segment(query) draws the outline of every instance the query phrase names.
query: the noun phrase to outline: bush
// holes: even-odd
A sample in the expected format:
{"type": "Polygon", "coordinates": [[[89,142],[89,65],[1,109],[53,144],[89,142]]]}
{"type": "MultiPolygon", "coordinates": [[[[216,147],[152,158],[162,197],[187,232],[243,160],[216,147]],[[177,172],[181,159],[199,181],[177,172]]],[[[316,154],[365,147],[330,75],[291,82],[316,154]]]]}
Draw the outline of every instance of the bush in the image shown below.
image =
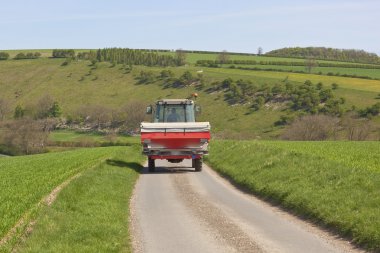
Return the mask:
{"type": "Polygon", "coordinates": [[[75,56],[75,51],[72,49],[54,49],[52,53],[52,57],[55,58],[74,58],[75,56]]]}
{"type": "Polygon", "coordinates": [[[9,54],[5,52],[0,52],[0,60],[7,60],[9,58],[9,54]]]}
{"type": "Polygon", "coordinates": [[[346,136],[348,140],[353,141],[362,141],[367,140],[369,136],[372,129],[372,125],[370,121],[367,119],[361,119],[356,116],[353,112],[350,112],[342,119],[341,124],[346,133],[346,136]]]}
{"type": "Polygon", "coordinates": [[[14,154],[31,154],[40,153],[44,151],[47,141],[50,130],[54,127],[54,123],[49,121],[38,121],[30,119],[19,119],[17,120],[10,121],[4,124],[4,129],[3,145],[7,147],[14,154]]]}
{"type": "Polygon", "coordinates": [[[295,120],[286,130],[282,137],[287,140],[313,141],[317,141],[326,140],[332,137],[335,137],[338,129],[339,118],[323,115],[307,115],[309,116],[304,116],[295,120]]]}
{"type": "Polygon", "coordinates": [[[339,89],[337,88],[339,87],[338,84],[334,83],[332,84],[331,85],[333,90],[339,89]]]}
{"type": "Polygon", "coordinates": [[[368,117],[368,118],[379,115],[380,111],[380,102],[377,103],[371,106],[359,111],[359,115],[362,117],[368,117]]]}
{"type": "Polygon", "coordinates": [[[175,75],[174,74],[171,70],[162,70],[160,73],[160,78],[164,78],[163,79],[167,78],[171,78],[175,75]]]}
{"type": "Polygon", "coordinates": [[[14,58],[15,60],[28,59],[36,59],[40,57],[42,55],[38,52],[33,53],[31,52],[27,52],[26,54],[22,53],[18,53],[14,58]]]}
{"type": "Polygon", "coordinates": [[[142,70],[137,78],[138,79],[140,84],[147,83],[145,84],[151,83],[155,81],[155,76],[153,72],[151,71],[144,71],[142,70]]]}

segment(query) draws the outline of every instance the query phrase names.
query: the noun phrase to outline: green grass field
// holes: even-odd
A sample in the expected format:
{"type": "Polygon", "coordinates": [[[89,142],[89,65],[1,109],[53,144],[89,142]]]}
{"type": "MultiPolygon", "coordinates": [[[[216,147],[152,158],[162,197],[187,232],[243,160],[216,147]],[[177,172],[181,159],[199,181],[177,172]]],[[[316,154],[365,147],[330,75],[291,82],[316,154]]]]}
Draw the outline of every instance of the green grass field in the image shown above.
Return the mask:
{"type": "MultiPolygon", "coordinates": [[[[380,78],[380,69],[374,69],[354,68],[332,67],[315,67],[314,69],[313,67],[311,73],[316,74],[321,73],[326,76],[329,72],[334,74],[338,73],[341,75],[345,74],[349,75],[366,76],[373,78],[380,78]]],[[[270,65],[240,65],[236,64],[238,65],[234,65],[237,69],[238,67],[247,68],[257,68],[265,70],[266,69],[275,69],[287,71],[303,71],[307,73],[307,71],[304,66],[292,66],[270,65]]],[[[233,65],[224,65],[222,66],[228,68],[233,65]]]]}
{"type": "Polygon", "coordinates": [[[278,204],[295,213],[338,232],[342,235],[352,239],[356,243],[372,250],[380,250],[380,196],[378,190],[380,186],[380,157],[378,151],[380,147],[380,142],[292,142],[270,141],[212,141],[210,155],[207,160],[213,168],[223,175],[229,178],[249,191],[278,204]]]}
{"type": "Polygon", "coordinates": [[[19,238],[24,232],[30,221],[37,219],[37,224],[33,232],[33,239],[27,240],[23,247],[27,252],[35,248],[45,251],[50,247],[62,247],[57,251],[80,251],[89,247],[85,240],[99,243],[93,245],[94,252],[102,243],[105,248],[111,249],[116,248],[128,248],[128,233],[126,224],[128,217],[128,202],[134,182],[137,178],[137,173],[132,169],[138,169],[138,164],[144,159],[139,153],[139,145],[129,147],[116,147],[85,149],[56,153],[28,156],[2,158],[0,162],[0,176],[1,180],[0,189],[0,215],[2,219],[0,225],[0,240],[7,237],[7,242],[0,245],[0,251],[8,251],[19,243],[19,238]],[[46,205],[44,199],[53,189],[78,173],[84,174],[76,179],[59,196],[56,204],[50,207],[46,205]],[[71,230],[65,227],[75,217],[85,219],[87,223],[94,225],[92,235],[89,227],[80,225],[82,220],[71,230]],[[50,235],[50,241],[54,240],[53,228],[60,229],[55,239],[60,240],[63,244],[46,245],[46,235],[50,235]],[[109,232],[102,234],[103,238],[98,237],[96,224],[101,227],[109,227],[109,232]],[[52,219],[59,224],[52,226],[52,222],[44,223],[49,219],[50,215],[58,215],[60,219],[52,219]],[[79,233],[85,241],[71,240],[68,237],[79,233]],[[62,230],[68,233],[67,241],[62,241],[62,230]],[[108,205],[102,205],[108,196],[116,196],[108,200],[108,205]],[[39,231],[44,234],[44,239],[38,239],[39,231]],[[93,210],[93,215],[83,215],[93,210]],[[109,216],[110,207],[114,216],[109,216]],[[123,202],[118,203],[121,198],[125,198],[123,202]],[[17,229],[10,232],[18,224],[17,229]],[[99,206],[94,209],[96,202],[99,206]]]}

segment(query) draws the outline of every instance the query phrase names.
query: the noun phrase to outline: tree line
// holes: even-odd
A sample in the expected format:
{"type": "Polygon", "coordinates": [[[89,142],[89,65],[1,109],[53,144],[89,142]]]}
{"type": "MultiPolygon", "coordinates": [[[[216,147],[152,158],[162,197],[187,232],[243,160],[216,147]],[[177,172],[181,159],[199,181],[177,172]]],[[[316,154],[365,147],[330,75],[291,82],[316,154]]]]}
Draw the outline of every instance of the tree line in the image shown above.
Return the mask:
{"type": "Polygon", "coordinates": [[[378,55],[374,53],[370,53],[363,50],[347,49],[338,49],[322,47],[304,47],[306,48],[298,47],[292,47],[288,48],[284,48],[270,51],[264,55],[269,56],[279,57],[300,58],[313,57],[320,60],[342,61],[347,62],[363,63],[380,64],[380,59],[378,55]]]}
{"type": "Polygon", "coordinates": [[[157,66],[180,66],[186,64],[186,54],[181,50],[177,50],[175,56],[167,54],[160,54],[156,51],[149,51],[139,50],[124,48],[106,48],[104,49],[99,49],[96,51],[83,52],[78,54],[78,59],[83,59],[90,60],[94,62],[110,62],[115,64],[134,65],[157,66]]]}
{"type": "MultiPolygon", "coordinates": [[[[13,59],[17,60],[28,59],[36,59],[41,57],[41,53],[37,52],[21,52],[17,54],[13,59]]],[[[5,52],[0,52],[0,60],[5,60],[9,59],[10,56],[9,53],[5,52]]]]}

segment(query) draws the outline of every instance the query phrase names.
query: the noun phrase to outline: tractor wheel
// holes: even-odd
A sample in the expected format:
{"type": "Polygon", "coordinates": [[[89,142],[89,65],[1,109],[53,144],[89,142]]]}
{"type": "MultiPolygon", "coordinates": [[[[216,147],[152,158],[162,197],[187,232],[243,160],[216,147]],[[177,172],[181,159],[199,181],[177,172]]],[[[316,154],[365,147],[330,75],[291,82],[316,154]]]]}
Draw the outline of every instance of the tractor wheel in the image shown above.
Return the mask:
{"type": "Polygon", "coordinates": [[[151,158],[148,158],[148,164],[149,172],[155,172],[155,160],[151,158]]]}
{"type": "Polygon", "coordinates": [[[202,171],[202,159],[200,158],[198,159],[193,159],[193,160],[195,171],[200,172],[198,171],[202,171]]]}

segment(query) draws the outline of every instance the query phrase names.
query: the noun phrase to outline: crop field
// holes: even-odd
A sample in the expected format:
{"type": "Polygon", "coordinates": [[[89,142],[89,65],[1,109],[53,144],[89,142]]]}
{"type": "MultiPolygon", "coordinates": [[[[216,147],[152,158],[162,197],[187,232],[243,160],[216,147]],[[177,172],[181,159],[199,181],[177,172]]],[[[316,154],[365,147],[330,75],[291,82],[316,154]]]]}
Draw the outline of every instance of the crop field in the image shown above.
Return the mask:
{"type": "Polygon", "coordinates": [[[379,192],[380,184],[380,156],[378,152],[380,148],[380,142],[292,142],[270,141],[213,141],[211,145],[210,154],[208,161],[213,168],[239,185],[265,199],[269,199],[295,213],[338,232],[342,235],[352,239],[356,243],[372,250],[380,250],[380,198],[379,192]]]}
{"type": "MultiPolygon", "coordinates": [[[[127,152],[131,153],[130,158],[130,162],[141,162],[142,158],[138,153],[136,147],[109,147],[107,148],[79,149],[78,150],[56,153],[51,153],[39,155],[1,158],[0,163],[0,176],[1,180],[0,185],[0,215],[1,219],[0,228],[0,240],[7,238],[6,243],[2,242],[0,245],[0,251],[7,251],[14,246],[17,241],[19,236],[23,234],[30,221],[36,219],[42,211],[47,208],[43,199],[55,188],[78,173],[82,173],[99,165],[107,159],[113,159],[117,153],[120,160],[115,160],[114,164],[124,165],[125,170],[131,164],[123,163],[121,159],[125,159],[127,152]]],[[[71,194],[70,200],[74,201],[85,189],[71,194]]],[[[136,177],[134,175],[131,181],[132,185],[136,177]]],[[[98,190],[95,183],[94,191],[98,190]]],[[[108,176],[115,177],[117,175],[110,175],[108,176]]],[[[94,220],[90,222],[98,222],[94,220]]]]}
{"type": "Polygon", "coordinates": [[[315,83],[321,82],[327,85],[327,84],[336,83],[342,87],[357,90],[369,91],[376,92],[380,92],[380,80],[369,80],[354,78],[331,76],[324,76],[312,74],[288,73],[284,72],[262,71],[239,70],[237,69],[220,69],[216,68],[214,69],[209,69],[208,72],[213,73],[219,73],[235,75],[239,75],[246,76],[246,78],[253,77],[269,78],[283,80],[286,78],[290,81],[304,82],[305,80],[309,80],[315,83]]]}
{"type": "MultiPolygon", "coordinates": [[[[321,73],[326,76],[329,72],[334,74],[338,73],[341,75],[345,74],[348,75],[366,76],[377,79],[380,78],[380,69],[375,69],[355,68],[332,67],[313,67],[311,73],[316,74],[321,73]]],[[[236,68],[240,67],[245,68],[258,68],[263,70],[268,69],[275,69],[287,71],[302,71],[307,72],[307,71],[304,66],[292,66],[270,65],[245,65],[233,64],[236,68]]],[[[223,65],[223,67],[227,67],[228,68],[233,65],[223,65]]]]}

